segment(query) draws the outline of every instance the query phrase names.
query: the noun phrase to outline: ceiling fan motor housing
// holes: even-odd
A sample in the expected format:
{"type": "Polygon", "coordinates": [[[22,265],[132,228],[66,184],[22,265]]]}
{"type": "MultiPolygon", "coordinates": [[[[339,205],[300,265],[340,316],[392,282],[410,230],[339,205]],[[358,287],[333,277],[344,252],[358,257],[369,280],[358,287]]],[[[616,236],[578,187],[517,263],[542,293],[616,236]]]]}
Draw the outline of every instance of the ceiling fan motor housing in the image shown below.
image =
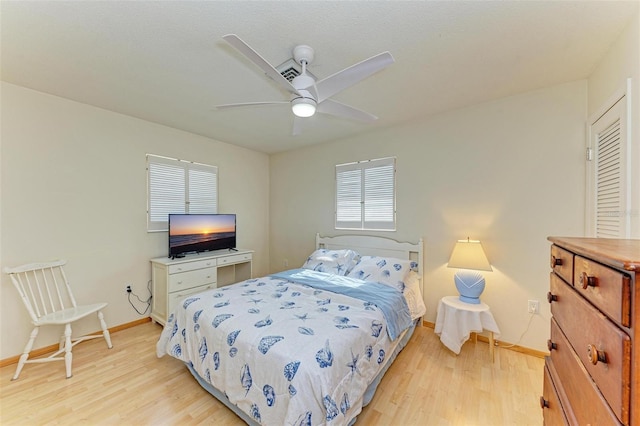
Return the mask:
{"type": "Polygon", "coordinates": [[[315,84],[315,80],[310,76],[304,73],[295,77],[291,82],[294,88],[299,92],[308,88],[315,84]]]}

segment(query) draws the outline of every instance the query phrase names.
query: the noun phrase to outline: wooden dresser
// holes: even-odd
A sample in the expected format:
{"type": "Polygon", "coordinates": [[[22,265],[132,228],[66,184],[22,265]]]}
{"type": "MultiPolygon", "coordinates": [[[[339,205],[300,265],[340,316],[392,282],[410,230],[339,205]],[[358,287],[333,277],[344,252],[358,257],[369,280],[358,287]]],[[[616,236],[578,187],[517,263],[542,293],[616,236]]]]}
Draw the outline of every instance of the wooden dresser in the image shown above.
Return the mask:
{"type": "Polygon", "coordinates": [[[640,263],[640,240],[549,237],[551,243],[551,260],[550,289],[548,296],[552,314],[550,336],[548,343],[550,354],[545,363],[543,395],[540,399],[545,425],[640,425],[640,263]]]}

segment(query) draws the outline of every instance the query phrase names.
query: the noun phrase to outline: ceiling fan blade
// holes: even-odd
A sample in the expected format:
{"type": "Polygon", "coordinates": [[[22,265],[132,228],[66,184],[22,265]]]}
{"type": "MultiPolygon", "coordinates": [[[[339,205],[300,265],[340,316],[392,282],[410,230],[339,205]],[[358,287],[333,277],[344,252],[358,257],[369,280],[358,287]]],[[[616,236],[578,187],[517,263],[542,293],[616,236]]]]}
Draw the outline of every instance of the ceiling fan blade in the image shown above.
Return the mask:
{"type": "Polygon", "coordinates": [[[318,93],[318,102],[321,102],[347,88],[370,76],[395,62],[393,56],[388,52],[384,52],[379,54],[354,65],[316,82],[316,86],[318,93]]]}
{"type": "Polygon", "coordinates": [[[217,105],[216,108],[219,109],[223,109],[239,107],[254,106],[274,105],[279,104],[290,104],[290,102],[288,101],[274,101],[272,102],[259,102],[239,103],[229,104],[217,105]]]}
{"type": "Polygon", "coordinates": [[[317,105],[317,111],[326,114],[368,122],[372,122],[378,119],[377,116],[333,100],[328,99],[317,105]]]}
{"type": "Polygon", "coordinates": [[[284,89],[291,93],[300,95],[298,92],[288,80],[284,77],[268,62],[259,54],[235,34],[229,34],[224,36],[222,38],[260,68],[271,78],[284,89]]]}

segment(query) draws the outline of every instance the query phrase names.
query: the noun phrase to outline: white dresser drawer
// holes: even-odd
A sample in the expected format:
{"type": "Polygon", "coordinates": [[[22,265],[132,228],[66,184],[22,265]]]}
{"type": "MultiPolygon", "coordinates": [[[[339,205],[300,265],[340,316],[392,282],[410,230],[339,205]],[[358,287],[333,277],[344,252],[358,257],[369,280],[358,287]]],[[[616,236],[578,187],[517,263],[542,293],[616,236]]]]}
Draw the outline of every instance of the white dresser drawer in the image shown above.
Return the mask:
{"type": "Polygon", "coordinates": [[[221,265],[226,265],[238,263],[242,263],[251,260],[253,254],[247,253],[244,254],[241,254],[233,255],[222,257],[217,259],[218,265],[223,266],[221,265]]]}
{"type": "Polygon", "coordinates": [[[175,306],[188,296],[210,289],[216,288],[215,282],[214,284],[203,285],[205,286],[196,287],[176,292],[169,295],[169,315],[174,311],[175,306]]]}
{"type": "Polygon", "coordinates": [[[173,274],[207,268],[214,267],[217,265],[216,259],[204,259],[197,261],[193,261],[169,265],[169,274],[173,274]]]}
{"type": "Polygon", "coordinates": [[[216,268],[210,268],[208,269],[201,269],[193,270],[181,273],[177,273],[169,275],[169,293],[171,293],[207,284],[215,283],[217,279],[217,272],[216,268]]]}

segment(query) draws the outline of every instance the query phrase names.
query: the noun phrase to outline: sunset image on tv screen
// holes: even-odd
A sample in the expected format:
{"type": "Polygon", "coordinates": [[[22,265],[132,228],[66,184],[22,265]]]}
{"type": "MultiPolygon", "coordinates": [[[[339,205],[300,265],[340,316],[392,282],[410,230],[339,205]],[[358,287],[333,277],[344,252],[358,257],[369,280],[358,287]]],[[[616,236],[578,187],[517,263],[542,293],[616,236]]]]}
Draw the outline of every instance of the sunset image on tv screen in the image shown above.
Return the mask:
{"type": "Polygon", "coordinates": [[[236,221],[235,215],[229,214],[178,214],[169,216],[169,239],[170,255],[176,255],[181,253],[207,251],[235,247],[236,221]]]}

